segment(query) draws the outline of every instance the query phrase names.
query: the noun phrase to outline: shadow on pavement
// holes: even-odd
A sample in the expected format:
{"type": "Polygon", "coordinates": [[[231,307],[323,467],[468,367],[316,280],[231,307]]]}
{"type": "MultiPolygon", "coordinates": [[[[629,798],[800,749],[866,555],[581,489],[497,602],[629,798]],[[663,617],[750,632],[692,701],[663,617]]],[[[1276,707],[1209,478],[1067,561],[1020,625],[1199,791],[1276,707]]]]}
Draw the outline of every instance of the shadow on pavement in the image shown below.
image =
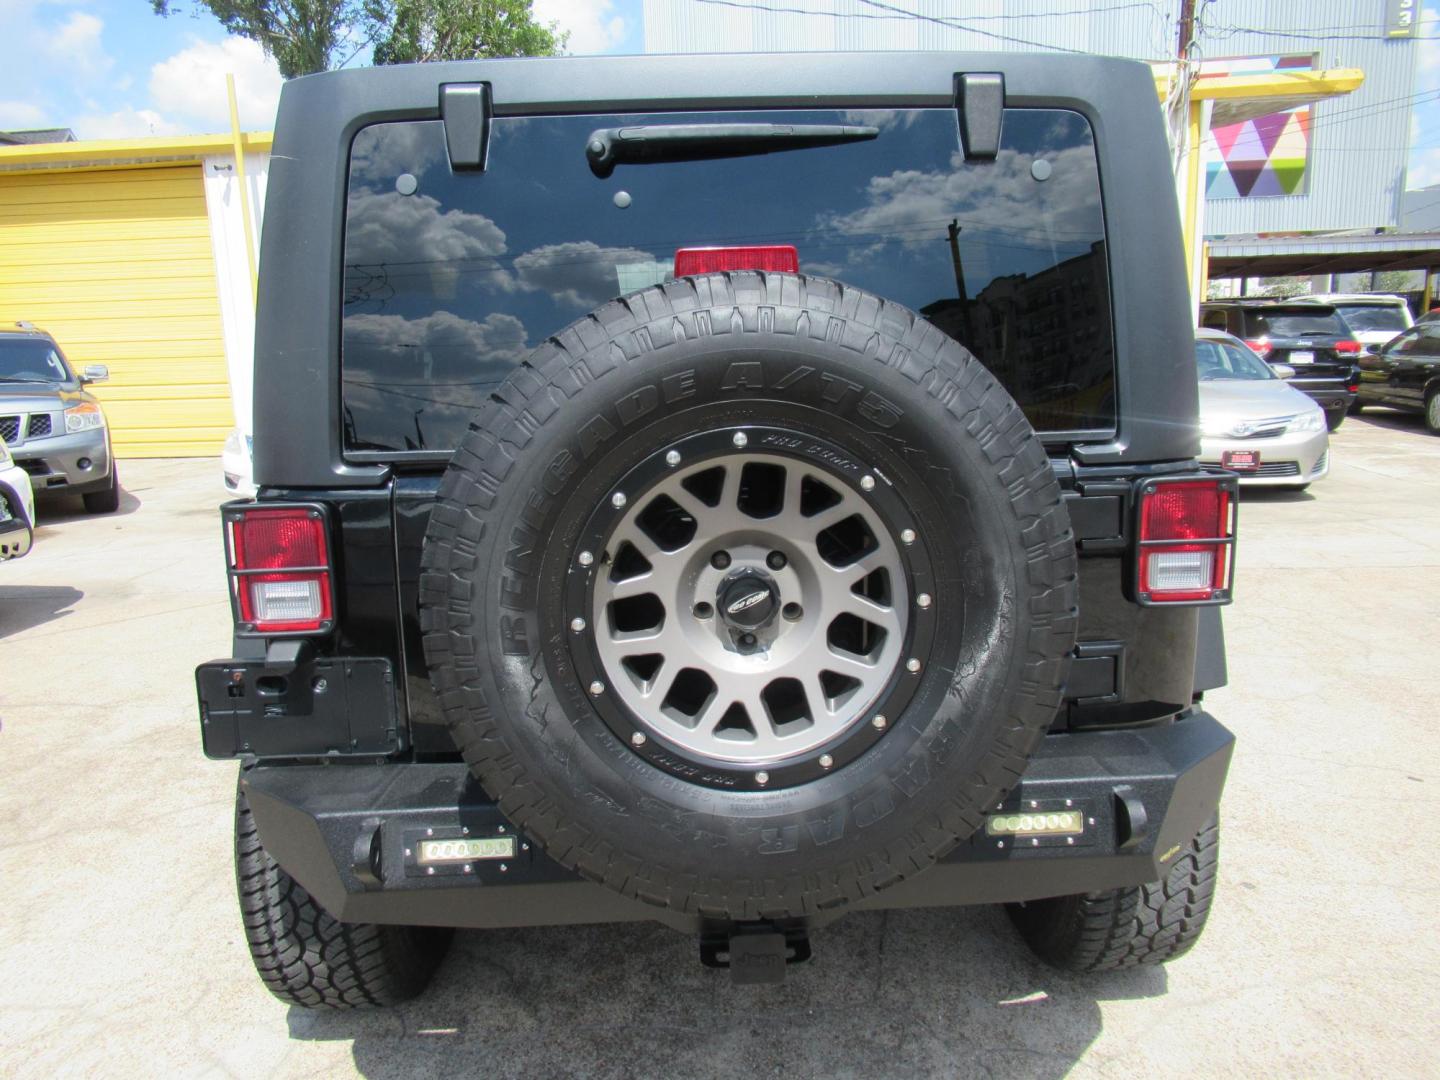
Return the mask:
{"type": "Polygon", "coordinates": [[[353,1064],[367,1078],[475,1074],[507,1076],[719,1076],[723,1075],[848,1076],[931,1075],[1060,1078],[1069,1072],[1102,1030],[1099,1000],[1150,998],[1166,992],[1164,970],[1151,967],[1082,979],[1059,974],[1032,959],[998,907],[857,913],[815,934],[813,961],[793,969],[783,987],[733,987],[727,973],[701,967],[693,940],[658,926],[642,924],[461,932],[430,990],[419,1000],[392,1010],[345,1013],[288,1012],[290,1037],[303,1040],[353,1040],[353,1064]]]}
{"type": "Polygon", "coordinates": [[[1309,490],[1298,490],[1279,488],[1241,487],[1240,492],[1240,500],[1242,504],[1246,502],[1283,503],[1303,503],[1316,501],[1316,495],[1309,490]]]}
{"type": "Polygon", "coordinates": [[[69,615],[74,606],[85,594],[72,586],[0,586],[0,639],[69,615]]]}
{"type": "Polygon", "coordinates": [[[141,508],[142,502],[138,497],[121,487],[118,510],[107,514],[93,514],[85,510],[82,495],[49,495],[37,494],[36,505],[37,528],[74,520],[90,518],[101,520],[133,514],[141,508]]]}
{"type": "Polygon", "coordinates": [[[1436,438],[1426,429],[1424,417],[1418,412],[1399,411],[1377,406],[1368,406],[1362,414],[1347,419],[1346,424],[1365,424],[1375,427],[1395,431],[1410,433],[1422,438],[1436,438]]]}

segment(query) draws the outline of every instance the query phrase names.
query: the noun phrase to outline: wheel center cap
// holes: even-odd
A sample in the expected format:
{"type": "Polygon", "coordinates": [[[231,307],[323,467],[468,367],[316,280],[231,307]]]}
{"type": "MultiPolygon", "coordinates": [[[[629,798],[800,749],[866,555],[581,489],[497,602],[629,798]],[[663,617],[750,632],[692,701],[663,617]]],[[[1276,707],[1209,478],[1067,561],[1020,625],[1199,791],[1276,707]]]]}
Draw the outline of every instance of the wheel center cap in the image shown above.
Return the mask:
{"type": "Polygon", "coordinates": [[[746,630],[752,630],[763,625],[774,616],[776,605],[776,596],[773,584],[756,574],[745,574],[723,585],[718,598],[718,607],[723,619],[733,626],[746,630]]]}

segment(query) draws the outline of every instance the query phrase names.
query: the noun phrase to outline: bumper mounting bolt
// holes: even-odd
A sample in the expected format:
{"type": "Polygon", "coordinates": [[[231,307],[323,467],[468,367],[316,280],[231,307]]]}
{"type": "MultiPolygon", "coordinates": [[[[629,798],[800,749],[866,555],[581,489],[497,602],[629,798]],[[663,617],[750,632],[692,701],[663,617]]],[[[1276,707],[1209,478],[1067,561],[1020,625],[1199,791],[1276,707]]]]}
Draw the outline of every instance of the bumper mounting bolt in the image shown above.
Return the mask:
{"type": "Polygon", "coordinates": [[[601,695],[605,692],[605,684],[598,680],[594,680],[589,685],[589,693],[593,696],[597,697],[601,695]]]}

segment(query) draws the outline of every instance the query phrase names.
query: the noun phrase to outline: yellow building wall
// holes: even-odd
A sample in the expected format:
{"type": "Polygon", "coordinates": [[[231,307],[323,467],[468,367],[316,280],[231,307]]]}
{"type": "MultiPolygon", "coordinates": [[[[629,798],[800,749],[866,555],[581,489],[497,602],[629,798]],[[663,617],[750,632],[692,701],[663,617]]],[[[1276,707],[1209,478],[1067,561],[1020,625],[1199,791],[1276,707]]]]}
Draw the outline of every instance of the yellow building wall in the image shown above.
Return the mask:
{"type": "Polygon", "coordinates": [[[104,405],[117,457],[216,456],[233,425],[214,265],[200,165],[188,165],[0,174],[0,325],[25,320],[51,333],[76,369],[91,363],[107,364],[112,379],[91,388],[104,405]]]}

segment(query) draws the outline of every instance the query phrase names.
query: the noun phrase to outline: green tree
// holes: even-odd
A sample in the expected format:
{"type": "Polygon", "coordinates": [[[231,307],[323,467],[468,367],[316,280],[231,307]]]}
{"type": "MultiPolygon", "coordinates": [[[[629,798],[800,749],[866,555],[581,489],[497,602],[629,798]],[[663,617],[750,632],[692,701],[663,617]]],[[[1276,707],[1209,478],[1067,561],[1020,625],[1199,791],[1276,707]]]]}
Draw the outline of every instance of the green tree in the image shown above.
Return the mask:
{"type": "Polygon", "coordinates": [[[386,28],[375,39],[374,63],[383,64],[453,60],[489,57],[551,56],[562,49],[569,35],[560,33],[556,24],[542,25],[535,21],[531,0],[373,0],[371,15],[377,25],[386,28]]]}
{"type": "MultiPolygon", "coordinates": [[[[345,62],[377,37],[380,30],[374,23],[366,0],[198,0],[231,34],[257,41],[267,55],[274,58],[282,75],[287,78],[328,70],[345,62]]],[[[170,0],[150,0],[154,12],[164,17],[182,11],[170,0]]]]}

